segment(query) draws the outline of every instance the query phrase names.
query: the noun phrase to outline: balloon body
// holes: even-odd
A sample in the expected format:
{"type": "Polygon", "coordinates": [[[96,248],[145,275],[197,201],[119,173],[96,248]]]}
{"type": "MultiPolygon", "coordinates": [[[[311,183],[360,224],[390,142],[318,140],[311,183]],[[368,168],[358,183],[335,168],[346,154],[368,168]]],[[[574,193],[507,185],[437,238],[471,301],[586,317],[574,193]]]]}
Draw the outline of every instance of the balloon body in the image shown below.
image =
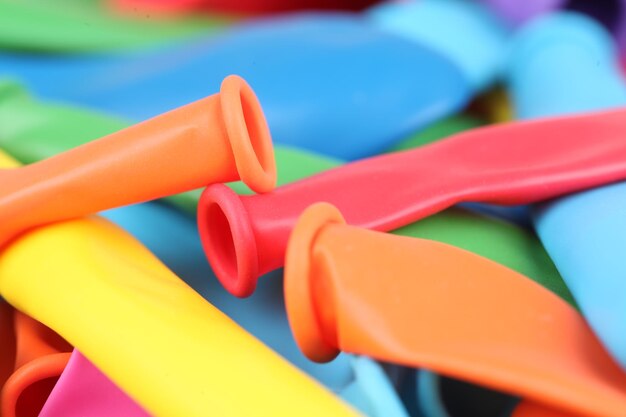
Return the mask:
{"type": "Polygon", "coordinates": [[[3,226],[0,230],[0,244],[5,243],[20,233],[38,225],[84,216],[106,209],[153,199],[188,190],[214,182],[225,182],[242,179],[258,192],[270,191],[275,185],[276,171],[270,135],[261,109],[252,90],[241,78],[232,75],[224,80],[220,93],[206,98],[39,162],[13,170],[0,171],[0,180],[4,185],[0,193],[0,218],[3,226]]]}
{"type": "Polygon", "coordinates": [[[103,110],[134,120],[143,120],[201,98],[219,89],[218,82],[231,73],[245,78],[255,90],[264,109],[275,143],[295,146],[344,159],[355,159],[380,152],[405,136],[457,111],[465,105],[473,93],[465,77],[454,63],[438,52],[413,41],[380,31],[363,19],[353,15],[337,13],[323,14],[308,13],[269,19],[234,27],[219,36],[201,40],[161,52],[113,57],[76,58],[0,56],[6,72],[20,77],[39,96],[64,100],[103,110]]]}
{"type": "Polygon", "coordinates": [[[308,357],[321,362],[331,359],[340,351],[366,354],[381,360],[412,366],[422,366],[444,374],[465,379],[551,405],[592,415],[620,416],[626,406],[626,376],[606,352],[578,312],[554,294],[520,274],[484,258],[449,245],[423,239],[400,237],[346,225],[339,211],[328,203],[319,203],[304,211],[290,239],[285,268],[285,296],[289,320],[299,346],[308,357]]]}
{"type": "MultiPolygon", "coordinates": [[[[620,249],[624,244],[625,224],[621,214],[626,206],[624,195],[625,183],[617,183],[558,199],[536,208],[533,219],[539,236],[572,292],[590,324],[615,358],[626,367],[626,338],[623,330],[626,318],[623,313],[623,277],[626,268],[620,249]]],[[[593,21],[575,14],[561,14],[539,20],[522,31],[513,50],[514,56],[511,78],[512,94],[520,117],[527,118],[547,115],[564,114],[610,108],[626,104],[626,86],[614,57],[614,47],[607,33],[593,21]],[[564,65],[573,70],[564,72],[564,65]]]]}
{"type": "Polygon", "coordinates": [[[460,202],[468,201],[515,205],[541,201],[568,193],[622,179],[626,173],[626,163],[621,156],[626,150],[621,127],[624,123],[624,110],[582,116],[502,125],[468,131],[415,150],[384,155],[348,164],[278,188],[265,195],[239,196],[225,186],[217,184],[207,188],[202,195],[198,211],[198,224],[205,251],[219,279],[230,292],[239,296],[251,295],[259,275],[282,266],[288,237],[300,213],[310,204],[321,201],[331,202],[342,209],[350,223],[375,230],[392,230],[438,212],[460,202]],[[372,196],[385,195],[384,201],[372,196]],[[386,193],[391,188],[402,192],[386,193]]]}

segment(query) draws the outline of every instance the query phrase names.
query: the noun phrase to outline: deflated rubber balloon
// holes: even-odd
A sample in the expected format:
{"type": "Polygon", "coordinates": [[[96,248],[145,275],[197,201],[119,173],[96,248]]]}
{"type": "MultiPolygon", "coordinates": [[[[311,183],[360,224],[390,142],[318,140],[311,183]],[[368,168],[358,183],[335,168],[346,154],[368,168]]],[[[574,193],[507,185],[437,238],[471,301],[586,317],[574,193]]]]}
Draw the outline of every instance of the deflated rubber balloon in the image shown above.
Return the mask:
{"type": "Polygon", "coordinates": [[[602,27],[590,19],[574,13],[559,13],[533,22],[520,33],[513,44],[508,77],[510,89],[517,117],[525,119],[576,113],[622,106],[626,103],[626,88],[615,57],[615,50],[612,40],[602,27]],[[563,68],[569,68],[564,73],[563,68]]]}
{"type": "Polygon", "coordinates": [[[105,221],[93,218],[71,221],[40,228],[22,236],[0,254],[0,292],[5,299],[21,310],[46,324],[68,340],[149,413],[156,416],[205,416],[208,409],[217,415],[242,416],[262,415],[270,409],[275,416],[311,415],[352,416],[354,412],[252,337],[175,276],[141,245],[118,228],[105,221]]]}
{"type": "Polygon", "coordinates": [[[271,139],[260,107],[253,92],[241,78],[232,76],[225,79],[220,93],[198,101],[43,161],[17,169],[0,172],[3,189],[0,193],[0,244],[35,226],[78,217],[115,207],[148,200],[192,189],[215,182],[229,182],[240,178],[259,193],[273,189],[276,176],[271,139]]]}
{"type": "Polygon", "coordinates": [[[265,112],[275,143],[291,145],[344,159],[355,159],[381,152],[395,142],[441,118],[455,113],[463,107],[474,93],[458,66],[441,53],[415,41],[381,31],[358,15],[337,13],[314,14],[309,13],[261,20],[238,26],[221,35],[161,52],[112,59],[88,60],[77,58],[0,56],[5,71],[21,78],[39,96],[77,103],[136,120],[142,120],[200,98],[217,90],[217,80],[234,73],[246,78],[257,93],[265,112]]]}
{"type": "MultiPolygon", "coordinates": [[[[225,407],[224,415],[256,415],[268,409],[274,410],[273,401],[283,401],[275,395],[284,389],[264,378],[268,385],[274,385],[277,391],[265,399],[262,393],[251,393],[251,397],[261,402],[255,412],[250,411],[255,405],[238,406],[236,398],[219,394],[220,389],[239,392],[247,389],[236,380],[231,368],[241,366],[246,373],[265,372],[278,378],[277,385],[294,383],[295,396],[313,396],[314,402],[320,396],[321,408],[313,413],[333,410],[341,415],[351,415],[327,398],[327,394],[285,364],[177,278],[128,235],[101,220],[81,220],[55,226],[59,231],[49,234],[43,227],[22,238],[0,255],[0,292],[9,302],[18,299],[21,310],[32,308],[78,341],[107,374],[113,367],[114,381],[155,415],[166,415],[180,401],[189,400],[178,412],[191,410],[193,415],[206,415],[205,396],[209,396],[215,408],[225,407]],[[12,255],[15,246],[24,248],[23,256],[38,260],[39,268],[50,268],[45,275],[55,289],[47,295],[59,298],[51,302],[40,301],[46,290],[38,294],[30,285],[37,286],[37,271],[28,270],[33,263],[12,255]],[[19,276],[29,276],[27,287],[13,286],[7,290],[7,284],[19,276]],[[8,274],[5,260],[8,256],[14,260],[8,274]],[[213,336],[220,338],[224,351],[214,343],[213,336]],[[243,363],[231,355],[246,355],[243,363]],[[256,360],[263,362],[261,366],[250,365],[256,360]],[[39,240],[33,244],[21,242],[32,239],[39,240]],[[68,256],[55,256],[56,249],[68,256]],[[42,256],[43,252],[51,256],[49,262],[42,256]],[[129,360],[133,365],[117,367],[129,360]],[[212,395],[218,395],[221,399],[216,403],[212,395]],[[63,288],[72,288],[71,292],[63,293],[63,288]],[[205,375],[217,375],[210,380],[205,375]],[[117,282],[121,275],[125,282],[117,282]],[[183,319],[187,327],[180,327],[183,319]],[[224,381],[232,386],[223,386],[224,381]]],[[[158,249],[168,254],[172,263],[192,269],[185,257],[194,254],[186,240],[171,244],[182,235],[170,233],[177,228],[176,217],[152,216],[159,228],[153,223],[151,228],[141,227],[150,217],[149,205],[142,205],[117,210],[129,214],[134,207],[141,208],[132,218],[133,224],[149,242],[160,242],[158,249]],[[170,248],[174,246],[182,252],[168,252],[162,239],[149,238],[161,230],[170,248]]],[[[277,409],[287,415],[290,408],[303,399],[294,399],[292,405],[286,402],[277,409]]],[[[196,259],[203,259],[196,240],[196,259]]],[[[5,156],[7,169],[16,162],[5,156]]],[[[52,372],[59,377],[63,368],[57,367],[52,372]]],[[[250,381],[249,389],[257,382],[250,381]]]]}
{"type": "MultiPolygon", "coordinates": [[[[561,198],[536,209],[534,221],[538,234],[579,304],[584,315],[612,355],[626,368],[626,337],[623,330],[626,318],[622,313],[625,300],[623,279],[626,269],[621,249],[625,243],[626,224],[623,215],[626,205],[624,182],[561,198]]],[[[626,104],[626,84],[619,72],[609,37],[597,24],[583,17],[574,15],[561,15],[543,19],[522,32],[518,41],[518,53],[512,73],[513,98],[520,101],[520,117],[542,116],[542,112],[553,114],[606,108],[626,104]],[[558,79],[560,83],[551,90],[547,87],[558,79]],[[562,70],[564,65],[573,69],[565,74],[562,70]]]]}
{"type": "MultiPolygon", "coordinates": [[[[436,123],[398,143],[388,150],[388,152],[393,152],[413,149],[436,141],[451,135],[462,132],[469,129],[485,125],[485,122],[472,116],[460,115],[456,115],[436,123]]],[[[487,204],[471,203],[462,203],[461,206],[470,210],[500,218],[525,226],[529,225],[528,215],[525,207],[506,207],[487,204]]],[[[278,149],[276,155],[278,168],[279,172],[285,170],[281,166],[278,149]]],[[[196,195],[200,195],[202,191],[197,191],[196,195]]],[[[282,185],[279,180],[278,185],[282,185]]]]}
{"type": "MultiPolygon", "coordinates": [[[[571,304],[575,305],[571,295],[542,246],[534,235],[526,229],[510,223],[472,213],[456,208],[452,208],[402,228],[395,230],[394,234],[434,240],[452,245],[472,252],[508,267],[528,277],[552,291],[571,304]]],[[[415,388],[406,387],[414,390],[415,394],[406,393],[405,400],[409,406],[414,403],[423,413],[425,417],[445,417],[456,414],[448,413],[447,409],[464,409],[467,413],[470,406],[474,406],[474,415],[496,415],[495,410],[510,409],[511,400],[499,393],[492,393],[478,387],[469,387],[463,391],[450,393],[446,402],[449,406],[444,405],[445,383],[441,384],[441,376],[420,369],[415,375],[419,380],[415,388]],[[491,409],[493,414],[485,414],[491,409]],[[477,396],[477,392],[483,395],[477,396]]]]}
{"type": "Polygon", "coordinates": [[[132,125],[122,119],[76,107],[36,100],[25,91],[20,85],[9,80],[1,80],[0,85],[0,147],[22,163],[29,164],[68,150],[93,140],[116,132],[132,125]]]}
{"type": "Polygon", "coordinates": [[[451,135],[467,130],[485,125],[483,121],[477,118],[465,115],[455,115],[440,121],[436,122],[422,130],[411,135],[388,149],[388,152],[392,152],[409,150],[432,143],[451,135]]]}
{"type": "Polygon", "coordinates": [[[66,366],[39,415],[39,417],[107,417],[113,416],[122,417],[149,417],[148,413],[139,406],[81,354],[76,350],[74,350],[66,366]]]}
{"type": "MultiPolygon", "coordinates": [[[[211,302],[282,355],[332,389],[359,406],[368,403],[380,404],[374,408],[391,410],[387,407],[379,406],[393,401],[380,396],[356,396],[354,387],[364,386],[362,381],[356,381],[346,388],[346,382],[356,377],[349,371],[348,359],[343,356],[324,366],[312,364],[301,355],[288,332],[282,308],[282,299],[278,294],[281,283],[279,276],[261,284],[255,296],[246,301],[236,301],[215,284],[214,280],[206,278],[213,274],[204,261],[199,242],[191,224],[165,207],[152,204],[129,207],[107,212],[103,215],[122,226],[142,242],[163,261],[211,302]],[[173,240],[178,245],[170,245],[173,240]],[[242,302],[247,304],[242,308],[242,302]]],[[[398,230],[399,234],[427,237],[457,245],[493,259],[536,279],[541,283],[571,300],[544,251],[528,233],[506,223],[454,209],[422,220],[418,223],[398,230]]],[[[283,184],[340,165],[338,161],[295,150],[278,147],[276,151],[278,170],[278,183],[283,184]]],[[[23,136],[23,148],[44,150],[40,157],[49,156],[55,145],[60,146],[56,140],[45,144],[45,129],[39,135],[23,136]]],[[[432,133],[432,140],[462,128],[466,123],[451,122],[443,131],[432,133]]],[[[187,194],[187,206],[191,212],[195,212],[197,201],[187,194]]],[[[237,184],[232,186],[237,193],[251,193],[243,184],[237,184]]]]}
{"type": "MultiPolygon", "coordinates": [[[[385,379],[358,379],[360,372],[350,372],[348,358],[343,356],[327,365],[314,365],[302,357],[287,330],[286,319],[282,314],[282,299],[278,295],[280,277],[263,282],[255,296],[245,301],[245,308],[222,290],[207,276],[212,274],[202,259],[201,249],[192,225],[185,219],[180,218],[165,207],[151,204],[125,208],[104,213],[106,217],[126,228],[180,276],[184,278],[206,298],[291,361],[321,381],[370,415],[379,410],[386,410],[388,416],[393,408],[389,405],[396,403],[395,396],[384,396],[379,392],[389,386],[385,379]],[[383,388],[358,390],[362,387],[372,386],[374,382],[383,388]],[[178,245],[170,245],[173,240],[178,245]]],[[[396,232],[412,236],[424,236],[449,242],[484,255],[538,279],[542,277],[558,279],[553,267],[540,246],[526,232],[502,222],[490,220],[480,216],[453,209],[426,219],[396,232]]],[[[282,184],[339,165],[337,161],[294,150],[279,148],[276,156],[279,169],[278,182],[282,184]]],[[[24,135],[22,147],[44,151],[39,157],[48,156],[59,144],[57,140],[38,145],[37,138],[42,142],[45,137],[43,126],[39,135],[24,135]]],[[[239,193],[251,192],[238,184],[233,187],[239,193]]],[[[555,290],[549,279],[540,282],[555,290]]],[[[191,210],[195,211],[195,202],[190,200],[191,210]]],[[[439,132],[439,137],[452,132],[448,130],[443,133],[439,132]]]]}
{"type": "MultiPolygon", "coordinates": [[[[329,364],[318,364],[310,361],[300,352],[290,331],[284,307],[282,292],[282,272],[276,271],[276,276],[264,281],[253,296],[245,300],[235,299],[219,285],[205,259],[193,219],[167,206],[154,203],[149,203],[104,212],[103,216],[123,227],[132,234],[179,276],[195,289],[202,296],[275,351],[371,417],[407,417],[384,372],[361,372],[362,361],[354,361],[347,355],[341,355],[329,364]]],[[[377,366],[364,364],[367,369],[377,366]]]]}
{"type": "Polygon", "coordinates": [[[391,232],[398,235],[438,241],[464,249],[503,265],[529,278],[555,293],[564,300],[576,308],[576,303],[545,250],[532,232],[506,221],[485,216],[458,208],[451,208],[391,232]]]}
{"type": "MultiPolygon", "coordinates": [[[[212,277],[213,273],[206,261],[194,222],[164,205],[147,203],[104,212],[103,216],[126,229],[178,275],[194,287],[198,292],[245,328],[293,363],[337,393],[343,396],[369,415],[384,409],[386,414],[378,415],[405,417],[397,397],[383,373],[367,372],[369,381],[358,380],[365,374],[356,368],[367,360],[352,361],[345,355],[329,364],[317,364],[305,358],[296,345],[290,332],[283,306],[281,276],[268,281],[268,285],[261,288],[257,296],[243,302],[232,297],[212,277]]],[[[7,148],[26,162],[34,162],[79,145],[96,136],[89,129],[104,131],[124,122],[100,114],[73,108],[34,101],[15,86],[7,84],[3,96],[8,96],[8,87],[13,87],[11,101],[7,98],[0,107],[0,127],[5,135],[0,135],[0,146],[7,148]],[[65,136],[64,131],[73,132],[65,136]]],[[[284,183],[339,165],[337,161],[286,148],[278,148],[277,157],[280,168],[278,182],[284,183]]],[[[170,197],[194,215],[200,194],[192,192],[170,197]]],[[[232,186],[239,192],[252,192],[241,182],[232,186]]],[[[369,369],[378,365],[363,365],[369,369]]]]}
{"type": "Polygon", "coordinates": [[[123,12],[134,10],[150,11],[159,13],[212,12],[247,14],[275,13],[296,10],[319,9],[337,9],[358,10],[375,2],[377,0],[344,0],[340,2],[329,0],[239,0],[235,2],[226,0],[108,0],[112,7],[123,12]]]}
{"type": "Polygon", "coordinates": [[[581,116],[501,125],[469,131],[411,151],[384,155],[339,167],[276,189],[268,195],[238,196],[225,186],[217,184],[207,188],[202,195],[198,209],[198,224],[205,251],[217,276],[230,293],[241,296],[253,293],[258,276],[281,266],[289,234],[300,212],[314,202],[325,201],[335,204],[342,209],[350,223],[375,230],[391,230],[413,222],[463,201],[471,201],[510,205],[531,203],[622,179],[626,176],[626,162],[623,157],[626,147],[621,135],[626,119],[626,111],[620,110],[581,116]],[[382,205],[380,200],[372,197],[382,193],[386,196],[382,205]],[[402,192],[388,194],[390,186],[402,192]]]}
{"type": "Polygon", "coordinates": [[[84,1],[58,1],[27,0],[23,1],[0,1],[0,47],[7,49],[39,51],[63,53],[107,51],[120,50],[152,45],[161,45],[189,38],[210,32],[225,25],[225,19],[190,19],[176,21],[169,19],[160,19],[145,13],[139,14],[136,9],[133,14],[123,18],[101,9],[96,2],[84,1]]]}
{"type": "MultiPolygon", "coordinates": [[[[0,355],[0,386],[2,390],[0,401],[0,414],[4,417],[22,417],[37,416],[55,381],[68,359],[71,347],[60,337],[42,324],[15,310],[0,298],[0,355]]],[[[13,168],[20,165],[15,160],[0,151],[0,168],[13,168]]]]}
{"type": "MultiPolygon", "coordinates": [[[[8,379],[2,385],[0,414],[4,417],[37,417],[39,413],[61,372],[69,359],[71,348],[62,338],[44,325],[17,311],[13,311],[14,346],[15,352],[13,358],[13,371],[8,379]]],[[[3,339],[3,343],[10,343],[13,341],[3,339]]]]}
{"type": "Polygon", "coordinates": [[[20,165],[17,161],[7,154],[1,151],[0,152],[0,169],[15,168],[20,166],[20,165]]]}
{"type": "Polygon", "coordinates": [[[455,247],[429,240],[399,237],[346,225],[339,211],[328,203],[318,203],[304,212],[291,237],[286,257],[285,276],[286,306],[292,330],[301,349],[311,360],[324,361],[332,359],[340,350],[370,356],[384,361],[426,368],[548,404],[595,415],[620,416],[626,406],[626,376],[606,352],[578,312],[557,296],[522,275],[489,260],[455,247]]]}
{"type": "Polygon", "coordinates": [[[413,39],[438,51],[453,61],[461,70],[475,90],[483,90],[492,83],[502,68],[507,44],[507,31],[501,22],[486,8],[482,5],[462,0],[411,0],[404,2],[386,2],[369,10],[367,14],[373,24],[384,30],[413,39]],[[469,49],[466,45],[473,45],[469,49]]]}
{"type": "MultiPolygon", "coordinates": [[[[0,95],[4,98],[0,103],[0,147],[24,163],[32,163],[65,151],[129,126],[127,122],[105,114],[68,106],[35,100],[16,84],[6,81],[0,84],[0,95]]],[[[281,185],[339,165],[339,160],[327,158],[279,145],[275,147],[275,158],[279,173],[277,184],[281,185]]],[[[400,144],[395,150],[407,149],[423,145],[480,124],[479,120],[466,116],[453,116],[411,136],[400,144]]],[[[195,216],[201,190],[197,189],[186,193],[165,197],[166,201],[188,213],[195,216]]],[[[480,207],[472,206],[471,209],[519,221],[519,216],[510,217],[511,209],[481,205],[480,207]]],[[[241,182],[230,185],[237,193],[244,194],[253,192],[241,182]]]]}

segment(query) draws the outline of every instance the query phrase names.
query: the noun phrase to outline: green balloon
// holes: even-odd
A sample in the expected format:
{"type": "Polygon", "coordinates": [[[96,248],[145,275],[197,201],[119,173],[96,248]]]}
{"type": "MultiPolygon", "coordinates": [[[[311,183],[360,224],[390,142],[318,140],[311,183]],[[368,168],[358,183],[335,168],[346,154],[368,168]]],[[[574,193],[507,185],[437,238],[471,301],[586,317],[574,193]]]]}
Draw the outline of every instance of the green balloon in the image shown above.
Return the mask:
{"type": "Polygon", "coordinates": [[[124,120],[70,106],[51,104],[33,99],[30,95],[17,84],[10,81],[0,81],[0,146],[11,155],[23,163],[31,163],[75,147],[84,143],[127,127],[130,123],[124,120]]]}
{"type": "Polygon", "coordinates": [[[431,143],[459,132],[484,125],[485,122],[470,116],[459,114],[461,115],[455,115],[439,121],[401,141],[388,150],[388,152],[402,151],[411,149],[431,143]]]}
{"type": "Polygon", "coordinates": [[[7,49],[55,52],[92,52],[128,49],[153,44],[161,45],[164,43],[208,33],[225,26],[229,22],[227,18],[215,17],[200,17],[175,20],[164,20],[145,14],[129,17],[117,16],[106,10],[100,2],[79,0],[0,0],[0,47],[7,49]]]}
{"type": "MultiPolygon", "coordinates": [[[[508,222],[468,211],[460,208],[452,208],[391,232],[395,234],[435,240],[456,246],[490,259],[508,267],[526,276],[552,291],[574,306],[575,302],[551,260],[535,235],[528,230],[508,222]]],[[[30,163],[50,156],[126,127],[129,123],[103,114],[71,107],[40,102],[33,99],[15,84],[10,82],[0,82],[0,147],[22,162],[30,163]]],[[[278,170],[278,184],[282,185],[341,165],[341,161],[292,148],[276,146],[275,152],[278,170]]],[[[191,215],[195,213],[201,190],[196,190],[164,199],[191,215]]],[[[238,193],[250,195],[250,191],[243,183],[231,183],[231,187],[238,193]]]]}

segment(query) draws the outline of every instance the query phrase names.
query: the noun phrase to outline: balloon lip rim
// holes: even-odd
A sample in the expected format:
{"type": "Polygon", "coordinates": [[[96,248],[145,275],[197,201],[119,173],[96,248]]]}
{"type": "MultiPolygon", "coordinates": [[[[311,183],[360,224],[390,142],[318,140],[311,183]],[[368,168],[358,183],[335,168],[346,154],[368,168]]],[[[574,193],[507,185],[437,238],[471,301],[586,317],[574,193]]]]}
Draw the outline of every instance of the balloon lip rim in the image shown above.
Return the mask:
{"type": "Polygon", "coordinates": [[[7,417],[11,415],[15,416],[15,409],[18,400],[21,395],[28,387],[37,382],[51,377],[60,376],[70,359],[72,352],[58,352],[39,357],[19,367],[9,378],[5,383],[2,392],[2,398],[3,406],[1,411],[5,412],[9,411],[7,417]]]}
{"type": "Polygon", "coordinates": [[[257,193],[263,193],[271,191],[276,185],[277,177],[277,171],[271,135],[263,110],[255,93],[244,79],[236,75],[230,75],[223,80],[220,90],[220,104],[225,127],[232,150],[237,170],[242,181],[257,193]]]}
{"type": "Polygon", "coordinates": [[[256,242],[248,214],[239,196],[231,189],[223,184],[214,184],[205,189],[200,198],[197,211],[197,224],[202,246],[208,261],[221,284],[231,294],[241,298],[250,296],[255,290],[258,277],[258,254],[256,242]],[[232,244],[234,258],[223,256],[224,241],[218,237],[220,232],[216,229],[216,215],[222,215],[227,224],[230,241],[226,244],[232,244]]]}
{"type": "Polygon", "coordinates": [[[311,273],[311,259],[313,244],[319,233],[324,227],[330,224],[346,224],[341,212],[334,206],[328,203],[323,202],[314,204],[306,208],[299,218],[290,236],[285,258],[284,281],[284,291],[285,305],[290,326],[297,344],[306,357],[316,362],[328,362],[335,358],[341,351],[330,343],[324,335],[316,309],[315,296],[312,290],[312,284],[316,278],[311,273]]]}

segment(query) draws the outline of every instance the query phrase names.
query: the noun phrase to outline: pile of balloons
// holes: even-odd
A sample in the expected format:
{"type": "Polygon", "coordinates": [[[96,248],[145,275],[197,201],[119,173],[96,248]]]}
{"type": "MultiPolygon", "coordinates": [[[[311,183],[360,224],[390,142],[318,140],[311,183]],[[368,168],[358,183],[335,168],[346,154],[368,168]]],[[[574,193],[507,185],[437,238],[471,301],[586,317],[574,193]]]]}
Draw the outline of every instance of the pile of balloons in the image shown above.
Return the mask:
{"type": "Polygon", "coordinates": [[[620,62],[626,55],[626,1],[542,0],[240,0],[0,0],[0,417],[203,417],[208,416],[537,417],[626,417],[626,100],[626,78],[620,62]]]}

